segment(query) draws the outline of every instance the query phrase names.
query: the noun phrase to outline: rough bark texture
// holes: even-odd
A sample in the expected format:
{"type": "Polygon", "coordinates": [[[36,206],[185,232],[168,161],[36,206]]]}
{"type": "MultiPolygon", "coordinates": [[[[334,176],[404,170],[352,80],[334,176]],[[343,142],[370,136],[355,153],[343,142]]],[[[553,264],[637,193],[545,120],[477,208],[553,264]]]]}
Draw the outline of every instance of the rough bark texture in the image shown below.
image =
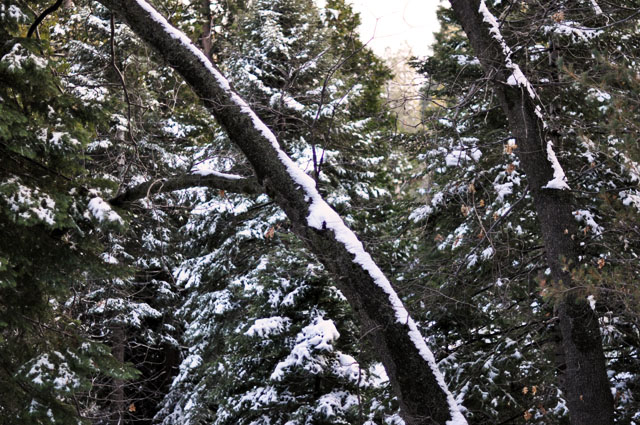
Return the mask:
{"type": "Polygon", "coordinates": [[[445,390],[438,385],[436,375],[409,336],[409,326],[396,320],[395,312],[388,295],[362,266],[353,261],[353,256],[330,230],[318,230],[308,225],[309,206],[304,190],[295,182],[270,141],[256,126],[247,110],[238,105],[198,56],[170,34],[143,8],[134,0],[99,0],[126,21],[135,33],[157,50],[160,54],[192,87],[228,134],[230,138],[243,152],[254,169],[259,182],[290,219],[293,229],[335,277],[336,283],[347,299],[360,320],[363,330],[372,340],[372,344],[384,366],[400,404],[402,415],[407,424],[443,424],[452,419],[445,390]]]}
{"type": "Polygon", "coordinates": [[[493,36],[479,11],[480,0],[450,0],[451,5],[469,40],[485,72],[493,83],[495,93],[508,119],[509,126],[518,146],[516,152],[529,182],[537,214],[552,278],[565,289],[565,295],[555,304],[562,338],[562,349],[564,356],[564,373],[560,380],[570,413],[572,425],[609,425],[613,423],[613,401],[606,372],[606,367],[597,317],[576,288],[577,284],[572,279],[570,268],[577,263],[578,248],[572,237],[577,233],[577,224],[572,214],[573,196],[568,190],[542,189],[553,177],[553,168],[547,158],[543,121],[535,114],[535,102],[522,87],[505,84],[512,72],[506,65],[506,57],[501,46],[493,36]]]}
{"type": "Polygon", "coordinates": [[[203,25],[201,39],[201,44],[203,52],[211,61],[213,57],[212,52],[212,25],[211,4],[210,0],[202,0],[201,6],[206,20],[203,25]]]}
{"type": "Polygon", "coordinates": [[[263,189],[254,178],[229,178],[219,175],[208,175],[204,176],[196,174],[186,174],[186,175],[165,179],[159,179],[146,182],[130,188],[124,192],[110,200],[109,203],[114,206],[120,206],[159,193],[163,193],[195,187],[207,187],[221,190],[232,193],[255,194],[263,193],[263,189]]]}
{"type": "MultiPolygon", "coordinates": [[[[111,424],[120,424],[124,423],[126,412],[125,381],[121,379],[113,379],[113,385],[112,396],[114,400],[113,411],[111,417],[111,424]]],[[[125,347],[126,337],[124,327],[118,324],[112,327],[111,346],[112,344],[112,353],[115,359],[122,363],[125,361],[125,347]]]]}

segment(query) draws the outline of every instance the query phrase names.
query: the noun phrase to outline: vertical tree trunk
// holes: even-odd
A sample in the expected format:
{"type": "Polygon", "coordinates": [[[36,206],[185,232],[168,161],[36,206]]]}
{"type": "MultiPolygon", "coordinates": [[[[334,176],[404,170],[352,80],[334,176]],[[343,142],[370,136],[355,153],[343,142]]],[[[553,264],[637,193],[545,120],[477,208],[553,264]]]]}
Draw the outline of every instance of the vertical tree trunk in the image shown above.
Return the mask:
{"type": "MultiPolygon", "coordinates": [[[[125,381],[121,379],[114,379],[113,382],[114,387],[112,392],[113,404],[112,423],[119,425],[125,423],[126,405],[125,393],[124,391],[125,381]]],[[[125,349],[126,337],[124,327],[121,325],[114,325],[111,330],[111,337],[112,353],[115,359],[121,363],[124,363],[125,357],[125,349]]]]}
{"type": "Polygon", "coordinates": [[[565,362],[563,375],[560,381],[567,401],[572,425],[609,425],[613,423],[613,401],[606,372],[606,367],[597,317],[577,288],[578,284],[572,280],[571,268],[577,264],[579,250],[573,238],[577,231],[577,225],[572,213],[573,195],[567,190],[544,188],[554,177],[554,169],[549,157],[544,131],[544,124],[536,108],[537,99],[526,81],[514,77],[521,70],[511,62],[510,52],[502,40],[499,29],[491,24],[491,19],[480,8],[485,7],[484,0],[450,0],[451,5],[469,40],[487,76],[493,83],[495,93],[508,120],[510,129],[517,142],[517,154],[529,182],[543,239],[552,279],[564,289],[564,295],[556,303],[555,307],[562,338],[561,344],[565,362]]]}
{"type": "Polygon", "coordinates": [[[203,16],[204,14],[205,21],[203,25],[201,39],[201,44],[202,50],[206,57],[212,60],[213,57],[212,52],[212,42],[211,38],[212,34],[212,18],[210,6],[212,0],[202,0],[203,16]]]}

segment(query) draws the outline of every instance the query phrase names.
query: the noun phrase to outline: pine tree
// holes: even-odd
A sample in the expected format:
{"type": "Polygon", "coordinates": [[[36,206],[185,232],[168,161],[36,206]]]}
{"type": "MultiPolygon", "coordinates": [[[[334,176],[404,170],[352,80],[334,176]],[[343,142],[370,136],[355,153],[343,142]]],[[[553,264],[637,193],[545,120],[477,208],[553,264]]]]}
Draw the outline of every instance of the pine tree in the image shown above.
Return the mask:
{"type": "MultiPolygon", "coordinates": [[[[527,180],[515,155],[517,144],[492,98],[491,88],[479,83],[483,72],[449,11],[441,11],[442,29],[438,36],[434,56],[424,61],[421,68],[430,79],[425,95],[449,109],[429,108],[432,144],[424,156],[428,169],[422,176],[427,204],[416,210],[412,217],[425,223],[425,239],[438,242],[438,249],[426,250],[427,273],[432,274],[442,256],[455,256],[457,265],[454,273],[437,273],[446,279],[436,285],[445,297],[459,301],[440,310],[433,327],[461,341],[447,343],[453,348],[444,362],[450,364],[466,397],[464,403],[475,417],[492,414],[497,421],[522,414],[532,421],[558,423],[566,412],[556,377],[561,376],[562,356],[554,357],[551,303],[562,296],[562,289],[552,285],[546,264],[540,254],[541,243],[527,180]],[[483,355],[491,345],[494,354],[483,355]]],[[[580,265],[574,270],[573,278],[584,283],[587,289],[581,294],[601,313],[606,312],[601,323],[610,356],[609,367],[621,367],[618,357],[631,340],[613,342],[609,334],[631,337],[621,319],[618,332],[610,324],[609,315],[634,316],[633,310],[606,307],[615,267],[621,272],[616,288],[626,287],[625,257],[637,250],[629,238],[620,238],[619,223],[628,230],[627,216],[636,214],[631,200],[617,201],[606,193],[619,193],[623,200],[628,198],[627,188],[633,187],[633,149],[621,153],[615,142],[617,131],[602,131],[609,121],[608,93],[601,66],[607,68],[602,58],[617,55],[619,38],[626,30],[622,24],[607,31],[588,30],[600,19],[588,6],[562,3],[544,12],[524,7],[505,20],[502,31],[515,52],[512,58],[532,81],[541,100],[553,142],[571,186],[577,197],[573,213],[579,223],[580,233],[575,235],[584,249],[580,265]],[[528,27],[523,22],[544,22],[544,26],[528,27]],[[620,158],[626,158],[627,168],[620,168],[620,158]],[[580,79],[573,70],[579,66],[583,73],[580,79]],[[618,261],[609,260],[613,252],[620,256],[618,261]],[[591,139],[602,140],[596,146],[591,139]]],[[[632,393],[621,390],[618,396],[628,408],[632,393]]],[[[621,418],[635,415],[634,408],[616,410],[621,418]]],[[[625,383],[614,383],[621,389],[634,382],[633,373],[625,383]]],[[[633,46],[625,45],[624,54],[633,57],[633,46]]],[[[446,299],[430,296],[436,306],[446,299]]],[[[623,11],[611,8],[611,17],[623,11]]]]}
{"type": "MultiPolygon", "coordinates": [[[[324,268],[308,264],[314,257],[293,237],[281,212],[261,196],[253,200],[225,193],[197,192],[190,195],[198,200],[193,211],[199,211],[185,228],[189,259],[176,270],[176,277],[190,294],[180,313],[186,320],[185,344],[190,347],[159,417],[166,423],[196,423],[203,420],[214,423],[351,423],[390,416],[384,397],[374,403],[372,395],[384,391],[372,382],[380,372],[367,369],[371,357],[358,354],[356,326],[341,294],[331,286],[324,268]]],[[[256,2],[239,21],[243,30],[234,37],[237,48],[229,56],[228,66],[237,88],[251,101],[262,118],[274,128],[290,154],[315,176],[338,208],[344,208],[350,220],[364,224],[366,211],[348,210],[387,193],[370,168],[381,160],[372,161],[371,154],[385,155],[372,122],[360,118],[354,123],[364,90],[354,86],[352,71],[345,71],[331,49],[329,25],[310,2],[286,0],[275,2],[256,2]],[[360,152],[360,159],[354,158],[353,151],[360,152]]],[[[241,170],[241,165],[222,161],[213,154],[200,166],[241,170]]],[[[381,64],[368,70],[364,64],[373,57],[366,50],[364,55],[355,55],[351,65],[367,72],[380,72],[381,64]]],[[[351,12],[344,6],[344,16],[351,12]]]]}
{"type": "Polygon", "coordinates": [[[2,236],[0,240],[0,313],[1,413],[4,423],[79,423],[81,415],[76,400],[91,387],[91,379],[97,372],[116,380],[135,376],[134,371],[113,359],[105,345],[89,338],[83,325],[73,319],[73,283],[83,281],[88,274],[105,277],[111,275],[100,259],[101,242],[92,234],[94,223],[102,222],[106,227],[120,228],[124,223],[118,214],[99,201],[88,188],[100,186],[100,182],[88,174],[83,165],[88,159],[84,152],[95,128],[106,119],[95,103],[86,101],[66,90],[60,76],[66,66],[55,59],[55,47],[46,40],[35,41],[20,36],[31,17],[31,12],[6,2],[0,5],[0,145],[2,151],[0,173],[0,225],[2,236]]]}

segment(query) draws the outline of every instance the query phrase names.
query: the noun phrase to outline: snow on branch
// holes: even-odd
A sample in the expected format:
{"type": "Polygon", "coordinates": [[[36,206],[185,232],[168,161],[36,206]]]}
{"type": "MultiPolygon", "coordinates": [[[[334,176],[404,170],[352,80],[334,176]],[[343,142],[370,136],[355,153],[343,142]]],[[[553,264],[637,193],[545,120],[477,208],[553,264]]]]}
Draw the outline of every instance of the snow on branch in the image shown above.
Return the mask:
{"type": "Polygon", "coordinates": [[[90,211],[91,215],[100,222],[109,222],[116,223],[120,225],[124,224],[124,222],[120,216],[111,208],[111,206],[100,197],[96,196],[91,199],[88,204],[88,211],[90,211]]]}
{"type": "Polygon", "coordinates": [[[512,52],[510,48],[502,36],[498,22],[496,18],[489,10],[486,5],[485,0],[481,0],[480,3],[479,12],[483,17],[483,21],[488,23],[490,27],[489,31],[502,48],[505,58],[505,65],[507,69],[511,70],[512,74],[508,78],[506,84],[513,86],[519,86],[527,90],[533,101],[538,97],[533,87],[519,67],[519,65],[514,63],[511,58],[512,52]]]}
{"type": "MultiPolygon", "coordinates": [[[[493,37],[500,45],[504,54],[505,67],[511,71],[511,74],[507,80],[507,84],[513,86],[519,86],[527,91],[532,101],[537,102],[539,99],[533,87],[518,65],[511,60],[512,51],[502,36],[498,22],[496,18],[489,10],[486,5],[485,0],[480,0],[479,13],[483,16],[483,21],[489,24],[489,31],[493,37]]],[[[547,154],[547,158],[553,170],[553,179],[541,188],[546,189],[556,189],[560,190],[569,189],[564,171],[559,162],[553,149],[553,143],[547,140],[546,150],[547,154]]],[[[535,112],[541,123],[543,128],[546,128],[546,124],[543,118],[542,111],[539,103],[535,108],[535,112]]]]}
{"type": "Polygon", "coordinates": [[[557,158],[553,149],[553,143],[550,141],[548,141],[546,151],[547,149],[547,160],[551,163],[553,170],[553,179],[549,181],[546,185],[541,188],[545,189],[560,189],[558,190],[570,189],[567,183],[565,174],[557,158]]]}
{"type": "MultiPolygon", "coordinates": [[[[422,385],[421,396],[410,400],[413,411],[406,414],[427,415],[427,405],[437,409],[448,425],[461,425],[467,423],[437,366],[434,356],[391,284],[355,235],[345,224],[342,219],[322,198],[315,186],[315,181],[297,166],[281,148],[275,136],[248,105],[232,88],[227,80],[189,38],[174,27],[150,5],[142,0],[99,0],[103,4],[113,10],[126,20],[134,31],[157,50],[163,57],[192,87],[228,134],[230,139],[241,149],[255,170],[257,178],[265,187],[267,192],[285,212],[292,222],[294,230],[307,242],[314,253],[340,277],[339,281],[344,285],[352,302],[366,304],[365,321],[375,319],[385,337],[379,348],[393,357],[386,357],[388,370],[408,382],[418,374],[425,378],[418,384],[414,378],[411,385],[422,385]],[[413,360],[416,355],[425,362],[423,370],[408,370],[407,358],[413,360]],[[398,349],[395,343],[401,335],[407,348],[413,345],[415,350],[398,349]],[[380,313],[388,310],[394,316],[395,324],[389,322],[389,316],[380,313]],[[433,400],[442,399],[444,406],[435,405],[433,400]],[[380,304],[373,304],[365,300],[380,299],[380,304]],[[438,388],[425,384],[433,380],[438,388]],[[351,261],[343,254],[344,250],[351,255],[351,261]]],[[[393,389],[403,395],[402,387],[398,385],[393,389]]],[[[407,389],[407,395],[416,391],[407,389]]]]}
{"type": "Polygon", "coordinates": [[[597,0],[590,0],[591,4],[595,14],[598,15],[602,15],[603,13],[602,9],[601,8],[596,1],[597,0]]]}

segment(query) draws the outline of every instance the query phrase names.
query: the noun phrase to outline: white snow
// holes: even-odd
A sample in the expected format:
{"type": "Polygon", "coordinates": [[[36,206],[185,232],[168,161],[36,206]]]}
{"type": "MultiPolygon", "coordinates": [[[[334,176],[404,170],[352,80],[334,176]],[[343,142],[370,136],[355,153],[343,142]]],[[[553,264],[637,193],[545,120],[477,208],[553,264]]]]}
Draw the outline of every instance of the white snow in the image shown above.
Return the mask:
{"type": "Polygon", "coordinates": [[[45,60],[36,56],[30,52],[19,43],[16,43],[9,52],[0,59],[0,62],[8,64],[8,70],[13,72],[22,69],[25,64],[32,63],[38,69],[42,69],[46,67],[47,63],[45,60]]]}
{"type": "MultiPolygon", "coordinates": [[[[170,118],[165,121],[164,126],[162,129],[164,132],[174,137],[182,138],[186,137],[189,132],[193,131],[196,127],[191,125],[187,125],[183,123],[177,121],[172,118],[170,118]]],[[[122,121],[123,131],[128,131],[126,126],[127,122],[126,118],[122,121]]]]}
{"type": "Polygon", "coordinates": [[[594,311],[595,311],[596,307],[596,300],[594,296],[595,295],[589,295],[587,298],[588,301],[591,309],[594,311]]]}
{"type": "Polygon", "coordinates": [[[55,366],[49,361],[49,357],[46,353],[41,355],[38,359],[32,366],[27,376],[31,376],[35,375],[31,380],[36,384],[41,385],[44,383],[42,375],[47,373],[46,370],[53,371],[55,366]]]}
{"type": "Polygon", "coordinates": [[[352,381],[356,382],[361,375],[360,366],[354,357],[347,354],[342,353],[338,353],[338,365],[334,369],[337,375],[344,376],[352,381]]]}
{"type": "Polygon", "coordinates": [[[261,319],[257,319],[254,323],[245,333],[245,335],[252,336],[267,337],[271,335],[276,335],[280,333],[288,327],[290,323],[290,318],[285,318],[278,316],[266,318],[261,319]]]}
{"type": "Polygon", "coordinates": [[[467,269],[469,269],[473,267],[477,264],[478,260],[478,256],[475,254],[470,254],[467,259],[467,269]]]}
{"type": "Polygon", "coordinates": [[[124,224],[123,219],[112,209],[108,203],[104,201],[101,197],[95,197],[90,200],[88,204],[88,208],[92,215],[100,222],[115,222],[121,225],[124,224]]]}
{"type": "Polygon", "coordinates": [[[207,176],[211,175],[225,179],[232,180],[240,180],[245,177],[238,175],[219,172],[215,170],[206,167],[199,164],[195,166],[191,171],[192,174],[203,176],[207,176]]]}
{"type": "Polygon", "coordinates": [[[447,166],[452,167],[459,166],[468,161],[478,162],[482,155],[482,152],[478,149],[474,147],[468,147],[460,146],[453,149],[445,155],[445,161],[447,166]]]}
{"type": "Polygon", "coordinates": [[[458,64],[462,66],[471,65],[480,65],[480,63],[478,59],[474,57],[470,57],[465,55],[452,55],[451,57],[455,59],[458,63],[458,64]]]}
{"type": "Polygon", "coordinates": [[[9,5],[8,10],[4,4],[0,4],[0,19],[5,20],[7,15],[12,19],[20,23],[24,23],[29,21],[29,17],[20,10],[20,8],[15,5],[9,5]]]}
{"type": "Polygon", "coordinates": [[[303,111],[305,108],[305,106],[299,102],[293,97],[286,93],[276,93],[271,97],[270,101],[270,105],[276,107],[280,102],[289,109],[297,111],[303,111]]]}
{"type": "Polygon", "coordinates": [[[504,184],[495,183],[493,184],[495,191],[496,189],[497,195],[497,200],[501,202],[504,201],[504,197],[513,193],[513,182],[502,183],[504,184]]]}
{"type": "Polygon", "coordinates": [[[296,338],[296,343],[287,357],[276,365],[275,369],[269,378],[277,381],[283,379],[286,370],[296,366],[305,368],[312,373],[320,373],[326,361],[325,357],[317,352],[324,352],[329,353],[333,352],[333,342],[339,338],[339,334],[333,322],[329,319],[323,319],[317,316],[311,324],[303,328],[296,338]]]}
{"type": "Polygon", "coordinates": [[[493,247],[490,246],[488,247],[482,251],[481,256],[483,260],[487,260],[491,258],[494,254],[495,251],[494,251],[493,247]]]}
{"type": "Polygon", "coordinates": [[[461,425],[467,423],[436,364],[434,356],[427,346],[415,323],[409,314],[395,291],[386,277],[366,251],[357,236],[346,226],[341,218],[324,200],[316,189],[315,182],[310,176],[303,172],[281,148],[275,136],[241,97],[231,90],[230,84],[222,74],[212,65],[206,57],[191,41],[187,36],[172,26],[146,2],[142,0],[136,0],[137,4],[149,13],[152,19],[159,23],[172,37],[178,40],[198,58],[214,77],[222,89],[226,91],[234,103],[240,107],[241,111],[250,117],[255,127],[271,144],[290,176],[301,188],[310,204],[307,222],[310,227],[320,230],[325,229],[332,231],[337,241],[343,244],[348,252],[354,255],[354,262],[362,267],[379,287],[388,295],[390,304],[394,310],[397,322],[407,326],[409,336],[419,353],[429,366],[442,390],[446,394],[451,418],[446,425],[461,425]]]}
{"type": "Polygon", "coordinates": [[[620,191],[619,195],[622,201],[625,206],[634,206],[640,212],[640,192],[637,190],[631,190],[629,191],[620,191]]]}
{"type": "Polygon", "coordinates": [[[611,94],[608,93],[597,88],[591,88],[588,90],[589,96],[590,97],[595,97],[598,101],[602,103],[610,101],[612,97],[611,94]]]}
{"type": "Polygon", "coordinates": [[[1,184],[0,187],[4,186],[8,186],[10,196],[5,196],[5,202],[7,202],[10,210],[16,213],[19,218],[26,220],[36,218],[50,226],[55,226],[55,201],[47,194],[42,192],[38,189],[24,186],[18,178],[11,178],[1,184]]]}
{"type": "Polygon", "coordinates": [[[417,223],[418,222],[424,219],[430,215],[434,210],[430,205],[423,205],[415,210],[410,214],[409,219],[417,223]]]}
{"type": "Polygon", "coordinates": [[[586,210],[578,210],[573,212],[574,216],[577,221],[585,223],[591,231],[597,236],[603,235],[604,228],[595,221],[594,216],[590,211],[586,210]]]}
{"type": "Polygon", "coordinates": [[[114,265],[119,264],[119,261],[111,254],[107,252],[105,252],[101,254],[100,257],[102,261],[108,264],[112,264],[114,265]]]}
{"type": "Polygon", "coordinates": [[[541,188],[546,189],[555,189],[559,190],[570,189],[566,181],[566,177],[562,168],[557,158],[553,149],[553,144],[550,140],[547,143],[547,160],[551,163],[553,170],[553,179],[549,181],[546,185],[541,188]]]}
{"type": "Polygon", "coordinates": [[[602,15],[603,13],[602,9],[601,8],[596,1],[597,0],[590,0],[591,4],[595,14],[598,15],[602,15]]]}
{"type": "Polygon", "coordinates": [[[80,386],[80,382],[77,376],[71,370],[69,366],[65,361],[58,366],[58,374],[53,381],[54,386],[56,390],[61,391],[70,391],[80,386]]]}
{"type": "Polygon", "coordinates": [[[65,135],[69,141],[70,145],[78,145],[80,144],[77,139],[71,138],[68,133],[64,132],[59,132],[53,131],[51,134],[51,138],[49,139],[49,143],[53,146],[58,147],[62,147],[64,143],[63,137],[64,139],[65,135]]]}
{"type": "MultiPolygon", "coordinates": [[[[501,35],[498,22],[495,17],[489,10],[486,5],[485,0],[481,0],[480,4],[479,11],[483,16],[483,21],[490,25],[490,32],[493,36],[501,45],[505,56],[505,66],[513,72],[508,79],[507,84],[515,86],[519,86],[527,90],[531,99],[535,101],[537,97],[536,93],[533,87],[524,75],[518,65],[514,63],[511,59],[512,52],[501,35]]],[[[554,151],[552,141],[547,141],[547,158],[551,164],[553,169],[553,179],[548,182],[543,188],[560,190],[569,189],[564,172],[558,161],[554,151]]],[[[537,105],[535,109],[536,114],[540,119],[544,127],[547,127],[542,116],[542,111],[540,105],[537,105]]]]}
{"type": "Polygon", "coordinates": [[[527,90],[530,96],[534,101],[537,97],[536,92],[531,84],[525,76],[518,65],[514,63],[511,58],[512,52],[502,36],[500,30],[498,22],[494,15],[489,10],[486,5],[485,0],[481,0],[479,8],[479,12],[483,17],[483,21],[488,23],[490,26],[490,32],[499,43],[501,45],[505,58],[505,65],[507,69],[511,70],[512,74],[508,77],[507,84],[515,86],[519,86],[527,90]]]}
{"type": "Polygon", "coordinates": [[[602,31],[589,28],[582,28],[579,23],[571,21],[565,21],[563,22],[558,22],[548,26],[544,26],[543,29],[546,32],[550,32],[562,35],[567,35],[571,36],[574,42],[581,41],[587,42],[603,33],[602,31]]]}

